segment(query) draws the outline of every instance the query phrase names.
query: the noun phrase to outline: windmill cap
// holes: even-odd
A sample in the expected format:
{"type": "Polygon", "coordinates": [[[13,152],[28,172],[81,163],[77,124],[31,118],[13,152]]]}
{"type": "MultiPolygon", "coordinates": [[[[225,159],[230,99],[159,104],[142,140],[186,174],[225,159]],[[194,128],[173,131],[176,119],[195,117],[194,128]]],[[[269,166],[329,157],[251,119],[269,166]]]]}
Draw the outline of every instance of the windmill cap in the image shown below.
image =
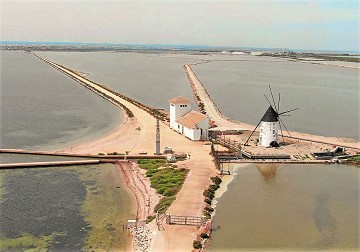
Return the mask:
{"type": "Polygon", "coordinates": [[[274,110],[272,106],[269,106],[269,107],[262,118],[261,121],[266,122],[277,122],[278,120],[278,113],[274,110]]]}

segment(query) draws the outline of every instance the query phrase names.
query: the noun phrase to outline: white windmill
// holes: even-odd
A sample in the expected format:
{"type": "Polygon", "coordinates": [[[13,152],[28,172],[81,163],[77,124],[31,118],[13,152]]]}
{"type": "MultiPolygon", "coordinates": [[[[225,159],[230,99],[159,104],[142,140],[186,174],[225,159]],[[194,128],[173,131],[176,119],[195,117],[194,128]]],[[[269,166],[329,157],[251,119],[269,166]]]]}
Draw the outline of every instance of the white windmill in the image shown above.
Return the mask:
{"type": "Polygon", "coordinates": [[[269,99],[264,95],[267,101],[271,104],[247,140],[244,145],[248,145],[247,144],[253,134],[260,125],[259,145],[266,147],[279,147],[278,134],[279,128],[283,139],[284,139],[281,125],[283,125],[290,137],[290,134],[285,125],[279,116],[289,116],[287,113],[297,110],[298,108],[279,113],[280,101],[280,94],[279,92],[278,105],[276,109],[275,101],[272,92],[271,88],[269,85],[270,93],[272,98],[273,104],[269,101],[269,99]]]}

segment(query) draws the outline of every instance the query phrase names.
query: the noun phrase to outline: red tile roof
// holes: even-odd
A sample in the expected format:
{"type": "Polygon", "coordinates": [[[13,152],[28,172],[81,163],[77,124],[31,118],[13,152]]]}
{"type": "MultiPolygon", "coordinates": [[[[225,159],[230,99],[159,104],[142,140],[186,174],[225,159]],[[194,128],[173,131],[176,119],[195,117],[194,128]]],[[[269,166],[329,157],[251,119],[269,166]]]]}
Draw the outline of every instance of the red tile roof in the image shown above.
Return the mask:
{"type": "Polygon", "coordinates": [[[194,128],[196,128],[196,125],[201,122],[205,119],[207,118],[207,116],[199,112],[192,110],[191,111],[187,113],[181,117],[176,120],[177,123],[191,129],[194,128]]]}
{"type": "Polygon", "coordinates": [[[187,98],[180,96],[173,98],[168,101],[169,103],[176,104],[192,104],[192,101],[187,98]]]}

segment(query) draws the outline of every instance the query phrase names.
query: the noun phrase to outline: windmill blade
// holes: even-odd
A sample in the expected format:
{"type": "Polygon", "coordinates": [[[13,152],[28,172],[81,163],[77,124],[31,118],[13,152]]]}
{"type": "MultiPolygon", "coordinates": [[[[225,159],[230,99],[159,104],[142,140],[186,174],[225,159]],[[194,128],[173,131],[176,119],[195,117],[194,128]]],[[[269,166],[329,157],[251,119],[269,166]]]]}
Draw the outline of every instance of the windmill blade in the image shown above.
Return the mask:
{"type": "Polygon", "coordinates": [[[244,144],[244,146],[247,144],[251,137],[258,127],[261,122],[260,120],[259,122],[256,126],[254,130],[252,132],[249,137],[244,144]]]}
{"type": "Polygon", "coordinates": [[[283,115],[283,114],[291,112],[299,109],[300,108],[297,108],[290,110],[280,113],[279,114],[279,115],[283,115]]]}
{"type": "Polygon", "coordinates": [[[264,94],[265,97],[271,107],[273,107],[266,95],[264,94]]]}
{"type": "MultiPolygon", "coordinates": [[[[282,138],[283,140],[284,145],[285,143],[283,133],[282,126],[281,128],[281,123],[279,122],[280,129],[282,138]]],[[[280,119],[280,118],[279,117],[279,119],[280,119]]]]}
{"type": "Polygon", "coordinates": [[[271,95],[274,105],[275,110],[277,110],[276,112],[278,113],[278,109],[276,108],[276,104],[273,96],[272,90],[270,84],[269,87],[271,95]]]}
{"type": "Polygon", "coordinates": [[[279,92],[278,101],[278,113],[280,110],[280,94],[279,92]]]}
{"type": "Polygon", "coordinates": [[[280,123],[281,122],[282,123],[286,130],[290,138],[292,138],[292,137],[289,132],[287,128],[279,116],[280,123]]]}

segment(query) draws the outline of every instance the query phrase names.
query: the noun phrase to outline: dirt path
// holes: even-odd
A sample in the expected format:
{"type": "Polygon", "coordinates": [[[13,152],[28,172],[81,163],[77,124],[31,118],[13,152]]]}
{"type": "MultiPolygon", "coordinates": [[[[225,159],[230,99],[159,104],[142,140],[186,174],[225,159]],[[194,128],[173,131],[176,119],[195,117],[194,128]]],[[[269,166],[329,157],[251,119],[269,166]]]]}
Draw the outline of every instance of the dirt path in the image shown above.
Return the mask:
{"type": "MultiPolygon", "coordinates": [[[[134,117],[130,120],[125,122],[124,126],[120,126],[118,130],[104,138],[72,148],[65,150],[70,153],[85,153],[94,154],[106,150],[119,151],[121,152],[127,150],[134,155],[144,152],[149,154],[153,154],[155,150],[156,119],[145,111],[109,91],[62,66],[56,64],[44,58],[37,56],[55,68],[81,83],[87,85],[98,92],[119,102],[124,105],[133,113],[134,117]]],[[[161,141],[161,151],[166,146],[171,146],[176,153],[190,153],[192,158],[177,163],[179,167],[184,167],[190,169],[182,189],[169,210],[172,214],[201,216],[205,205],[202,194],[211,182],[210,177],[216,175],[217,171],[210,155],[210,146],[202,142],[194,142],[184,137],[178,133],[172,130],[164,123],[160,123],[161,141]]],[[[198,230],[192,226],[167,226],[164,222],[165,231],[158,231],[154,221],[151,226],[152,238],[152,251],[192,251],[192,243],[198,230]]],[[[144,192],[137,192],[137,189],[133,188],[135,194],[137,194],[139,205],[143,205],[146,200],[146,196],[144,192]]],[[[129,184],[138,184],[139,180],[132,180],[136,173],[127,173],[129,184]]],[[[139,216],[144,216],[147,209],[139,207],[139,216]]]]}
{"type": "MultiPolygon", "coordinates": [[[[232,128],[233,129],[254,130],[255,126],[253,125],[243,123],[232,120],[224,116],[216,106],[214,102],[211,98],[204,86],[198,78],[192,69],[190,65],[184,65],[185,71],[189,79],[190,84],[194,86],[196,94],[197,94],[203,103],[205,111],[212,121],[214,121],[217,126],[222,127],[232,128]]],[[[360,142],[350,139],[344,138],[328,137],[306,134],[307,133],[291,132],[290,133],[292,137],[297,140],[304,140],[312,142],[345,147],[360,150],[360,142]]],[[[259,129],[256,130],[259,131],[259,129]]]]}

